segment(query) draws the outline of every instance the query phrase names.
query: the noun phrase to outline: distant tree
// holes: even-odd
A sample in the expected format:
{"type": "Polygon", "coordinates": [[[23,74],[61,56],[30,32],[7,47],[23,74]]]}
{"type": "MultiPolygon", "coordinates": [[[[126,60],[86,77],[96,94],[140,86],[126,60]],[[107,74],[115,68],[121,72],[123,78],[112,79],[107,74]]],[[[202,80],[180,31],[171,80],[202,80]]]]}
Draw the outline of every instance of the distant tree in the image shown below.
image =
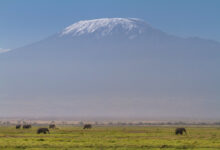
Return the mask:
{"type": "Polygon", "coordinates": [[[214,125],[220,125],[220,122],[215,122],[214,125]]]}
{"type": "Polygon", "coordinates": [[[138,125],[144,125],[143,122],[139,122],[139,123],[136,124],[138,125]]]}
{"type": "Polygon", "coordinates": [[[108,122],[108,126],[109,124],[110,126],[114,124],[112,122],[108,122]]]}
{"type": "Polygon", "coordinates": [[[65,125],[68,123],[64,121],[63,122],[62,120],[62,124],[65,125]]]}
{"type": "Polygon", "coordinates": [[[12,122],[8,121],[7,120],[6,125],[10,125],[11,123],[12,122]]]}
{"type": "Polygon", "coordinates": [[[79,123],[80,126],[84,125],[84,124],[81,120],[79,123]]]}

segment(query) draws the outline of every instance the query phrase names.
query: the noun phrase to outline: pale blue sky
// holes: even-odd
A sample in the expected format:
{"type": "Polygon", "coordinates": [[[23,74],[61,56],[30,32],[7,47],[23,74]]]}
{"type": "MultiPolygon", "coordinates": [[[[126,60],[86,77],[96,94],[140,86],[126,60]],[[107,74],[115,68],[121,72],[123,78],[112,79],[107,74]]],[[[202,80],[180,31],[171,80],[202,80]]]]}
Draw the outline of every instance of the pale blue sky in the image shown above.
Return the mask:
{"type": "Polygon", "coordinates": [[[0,48],[13,48],[20,47],[35,42],[62,30],[65,27],[77,21],[81,20],[98,18],[109,17],[130,17],[141,18],[153,26],[171,34],[185,37],[192,36],[196,36],[220,41],[220,0],[183,0],[181,1],[175,0],[107,0],[43,0],[0,0],[0,48]]]}

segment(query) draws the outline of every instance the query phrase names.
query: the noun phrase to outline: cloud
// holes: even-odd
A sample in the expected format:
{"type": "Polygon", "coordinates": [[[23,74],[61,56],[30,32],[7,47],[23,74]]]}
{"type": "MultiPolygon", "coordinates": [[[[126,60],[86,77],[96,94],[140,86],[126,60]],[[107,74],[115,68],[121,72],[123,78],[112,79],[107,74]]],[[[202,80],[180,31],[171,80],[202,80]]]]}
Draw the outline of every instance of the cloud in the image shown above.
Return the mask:
{"type": "Polygon", "coordinates": [[[0,53],[4,53],[10,51],[10,49],[4,49],[0,48],[0,53]]]}

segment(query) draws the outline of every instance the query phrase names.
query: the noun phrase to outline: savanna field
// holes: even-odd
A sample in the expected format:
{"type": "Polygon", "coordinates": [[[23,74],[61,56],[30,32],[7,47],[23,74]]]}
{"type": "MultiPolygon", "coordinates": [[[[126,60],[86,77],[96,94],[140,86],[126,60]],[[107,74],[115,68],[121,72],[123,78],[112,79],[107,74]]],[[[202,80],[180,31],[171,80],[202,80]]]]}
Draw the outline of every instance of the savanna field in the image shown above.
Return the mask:
{"type": "Polygon", "coordinates": [[[170,126],[102,126],[95,126],[91,129],[87,129],[83,130],[82,127],[76,126],[58,126],[58,129],[50,129],[50,134],[36,134],[36,132],[39,127],[33,127],[30,129],[17,129],[13,126],[4,127],[0,127],[0,150],[67,150],[77,149],[88,150],[108,150],[112,149],[123,150],[135,150],[139,149],[142,150],[150,149],[154,150],[163,149],[169,150],[180,149],[211,150],[216,150],[220,149],[220,127],[218,126],[209,127],[197,126],[191,126],[185,127],[188,133],[183,135],[175,135],[174,131],[176,127],[170,126]]]}

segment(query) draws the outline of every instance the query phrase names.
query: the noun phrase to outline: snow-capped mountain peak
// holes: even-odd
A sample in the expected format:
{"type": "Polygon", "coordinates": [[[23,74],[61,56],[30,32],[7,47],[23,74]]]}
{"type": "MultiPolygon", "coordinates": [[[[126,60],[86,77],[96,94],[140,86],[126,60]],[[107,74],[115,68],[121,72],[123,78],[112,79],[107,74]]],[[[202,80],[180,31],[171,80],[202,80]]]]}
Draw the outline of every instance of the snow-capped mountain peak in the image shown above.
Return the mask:
{"type": "Polygon", "coordinates": [[[78,36],[90,34],[94,34],[102,36],[111,35],[115,33],[122,33],[127,35],[131,38],[140,34],[142,34],[149,28],[151,28],[147,23],[142,20],[134,18],[101,18],[103,19],[86,20],[75,23],[67,27],[62,31],[61,36],[67,35],[78,36]]]}

